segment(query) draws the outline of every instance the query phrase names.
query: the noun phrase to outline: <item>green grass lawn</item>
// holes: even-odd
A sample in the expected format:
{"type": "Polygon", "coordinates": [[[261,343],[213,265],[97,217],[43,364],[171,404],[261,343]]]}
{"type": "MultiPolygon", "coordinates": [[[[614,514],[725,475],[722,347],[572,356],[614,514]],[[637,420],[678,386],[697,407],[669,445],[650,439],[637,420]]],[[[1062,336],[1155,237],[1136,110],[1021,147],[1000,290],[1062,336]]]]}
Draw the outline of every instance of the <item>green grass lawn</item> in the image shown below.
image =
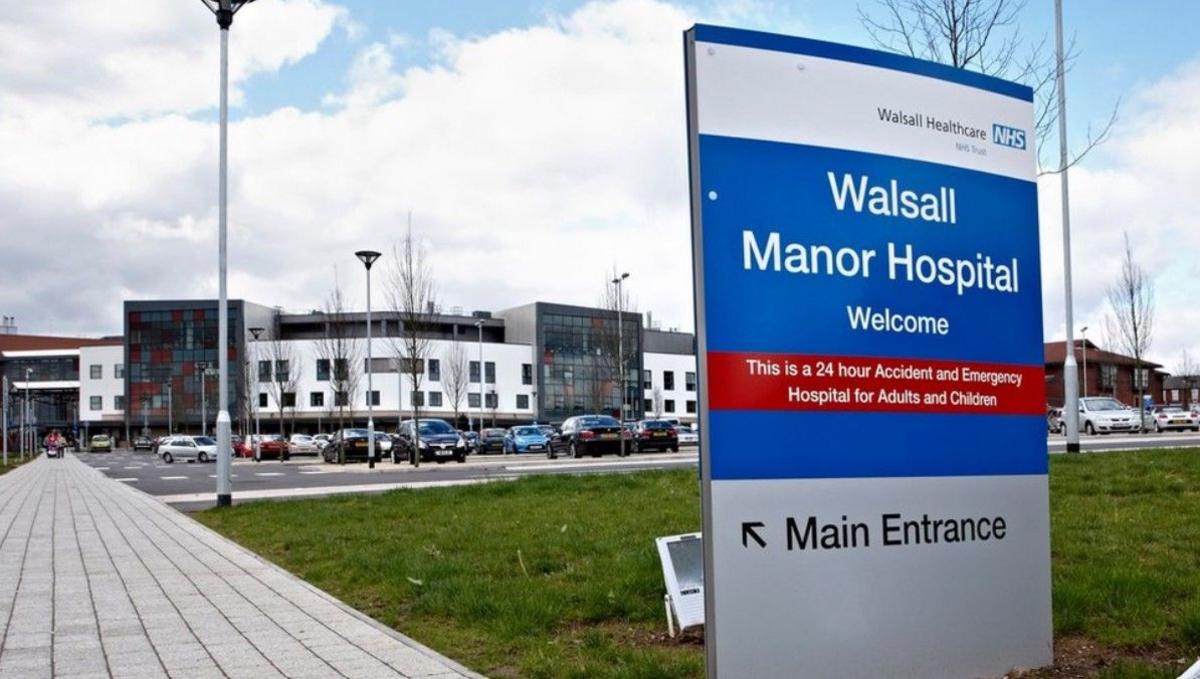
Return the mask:
{"type": "MultiPolygon", "coordinates": [[[[698,486],[694,470],[583,477],[543,477],[477,486],[298,501],[256,503],[200,513],[198,519],[381,621],[492,677],[702,677],[703,653],[698,642],[665,640],[661,572],[653,541],[656,536],[698,530],[698,486]]],[[[1200,651],[1200,450],[1053,457],[1051,464],[1051,491],[1055,630],[1060,639],[1101,646],[1113,665],[1082,675],[1119,679],[1174,677],[1182,670],[1164,663],[1200,651]]]]}
{"type": "Polygon", "coordinates": [[[0,459],[0,475],[2,475],[29,461],[31,461],[37,456],[30,456],[23,460],[22,460],[19,452],[15,453],[10,450],[9,452],[7,465],[0,459]]]}

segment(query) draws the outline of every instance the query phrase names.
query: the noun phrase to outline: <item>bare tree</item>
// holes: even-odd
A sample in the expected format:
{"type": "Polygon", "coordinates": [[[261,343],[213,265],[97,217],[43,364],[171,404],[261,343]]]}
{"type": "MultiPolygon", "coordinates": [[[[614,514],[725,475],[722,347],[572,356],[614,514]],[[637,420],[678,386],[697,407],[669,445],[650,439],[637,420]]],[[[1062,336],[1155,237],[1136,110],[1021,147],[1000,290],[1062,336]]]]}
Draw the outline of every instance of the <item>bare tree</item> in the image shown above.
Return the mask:
{"type": "Polygon", "coordinates": [[[1182,353],[1176,371],[1183,383],[1183,390],[1184,392],[1182,402],[1192,405],[1196,403],[1196,399],[1192,399],[1192,390],[1196,388],[1200,383],[1200,367],[1191,356],[1189,351],[1185,349],[1182,353]]]}
{"type": "Polygon", "coordinates": [[[654,419],[661,419],[664,405],[664,395],[661,387],[655,386],[652,392],[652,400],[654,419]]]}
{"type": "MultiPolygon", "coordinates": [[[[350,325],[344,297],[335,269],[334,286],[324,304],[324,326],[317,344],[318,359],[324,361],[329,372],[329,383],[333,393],[329,404],[331,421],[336,410],[338,429],[346,429],[348,417],[352,425],[354,414],[354,396],[357,392],[361,374],[361,344],[350,325]]],[[[343,457],[338,463],[344,463],[343,457]]]]}
{"type": "Polygon", "coordinates": [[[1142,373],[1142,362],[1152,343],[1155,309],[1154,284],[1152,279],[1134,258],[1129,238],[1126,232],[1124,241],[1125,247],[1121,271],[1116,281],[1108,288],[1107,295],[1111,313],[1106,317],[1106,331],[1111,342],[1127,355],[1134,356],[1134,386],[1139,396],[1137,406],[1141,413],[1149,380],[1142,373]]]}
{"type": "MultiPolygon", "coordinates": [[[[431,346],[431,333],[436,319],[435,282],[425,249],[413,236],[410,214],[407,230],[403,239],[393,245],[393,260],[386,282],[386,299],[391,309],[396,313],[401,325],[399,335],[390,340],[398,360],[401,379],[406,375],[413,395],[411,409],[412,418],[419,431],[419,415],[422,403],[416,395],[420,391],[425,368],[425,362],[431,346]]],[[[413,466],[419,466],[421,456],[415,441],[410,450],[410,461],[413,466]]]]}
{"type": "Polygon", "coordinates": [[[626,413],[623,407],[628,400],[627,395],[622,393],[622,367],[620,363],[622,356],[624,360],[623,372],[627,378],[632,366],[636,366],[636,342],[629,327],[622,331],[618,323],[618,316],[627,327],[637,312],[626,288],[619,288],[611,282],[620,276],[615,266],[606,283],[600,299],[600,307],[613,315],[600,326],[592,329],[595,345],[597,384],[593,384],[593,395],[597,408],[615,403],[619,404],[619,419],[624,419],[626,413]]]}
{"type": "Polygon", "coordinates": [[[442,386],[447,400],[454,414],[455,427],[459,427],[460,407],[469,390],[469,378],[467,353],[462,342],[453,341],[443,359],[442,386]]]}
{"type": "MultiPolygon", "coordinates": [[[[858,8],[860,21],[878,48],[1026,84],[1033,89],[1035,104],[1034,133],[1038,140],[1039,168],[1047,167],[1040,157],[1042,149],[1049,148],[1058,121],[1056,72],[1057,62],[1054,50],[1048,50],[1045,37],[1026,43],[1019,28],[1019,16],[1026,5],[1026,0],[875,0],[872,9],[858,8]]],[[[1118,99],[1105,123],[1094,133],[1089,125],[1084,145],[1065,166],[1041,170],[1040,174],[1057,173],[1078,163],[1093,149],[1107,139],[1118,118],[1120,103],[1118,99]]],[[[1064,69],[1068,71],[1077,56],[1073,40],[1064,53],[1064,69]]]]}
{"type": "Polygon", "coordinates": [[[281,340],[277,331],[267,345],[267,353],[271,366],[271,378],[268,384],[268,390],[279,414],[278,421],[280,434],[286,436],[285,425],[285,410],[290,408],[294,414],[298,387],[303,368],[301,360],[290,342],[281,340]]]}
{"type": "Polygon", "coordinates": [[[240,363],[241,376],[238,385],[238,394],[241,407],[239,417],[241,421],[241,432],[243,437],[247,437],[253,432],[254,414],[256,406],[257,393],[256,369],[252,364],[248,354],[240,363]]]}

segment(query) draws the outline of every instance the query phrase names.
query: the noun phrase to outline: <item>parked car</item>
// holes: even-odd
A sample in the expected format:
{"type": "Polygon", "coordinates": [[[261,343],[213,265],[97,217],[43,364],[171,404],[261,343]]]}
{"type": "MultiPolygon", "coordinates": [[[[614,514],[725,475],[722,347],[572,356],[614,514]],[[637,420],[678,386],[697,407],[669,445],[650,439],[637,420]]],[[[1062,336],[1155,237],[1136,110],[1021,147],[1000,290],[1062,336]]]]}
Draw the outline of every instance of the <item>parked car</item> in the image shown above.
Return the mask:
{"type": "Polygon", "coordinates": [[[467,444],[467,450],[468,454],[471,454],[479,452],[479,436],[477,432],[469,431],[464,432],[460,430],[460,433],[464,438],[467,444]]]}
{"type": "Polygon", "coordinates": [[[318,433],[312,437],[315,445],[316,445],[319,451],[324,449],[328,444],[332,437],[330,434],[322,433],[318,433]]]}
{"type": "Polygon", "coordinates": [[[1063,433],[1065,428],[1064,412],[1062,408],[1050,408],[1047,412],[1047,429],[1048,433],[1055,434],[1063,433]]]}
{"type": "Polygon", "coordinates": [[[637,423],[634,441],[634,452],[644,452],[648,450],[654,450],[678,452],[679,444],[677,429],[668,422],[661,420],[644,420],[637,423]]]}
{"type": "Polygon", "coordinates": [[[103,434],[98,434],[91,437],[89,449],[90,452],[111,452],[114,444],[110,436],[103,434]]]}
{"type": "Polygon", "coordinates": [[[699,438],[698,432],[690,426],[682,426],[677,429],[677,437],[680,445],[693,445],[698,444],[699,438]]]}
{"type": "Polygon", "coordinates": [[[392,463],[407,461],[415,450],[422,461],[434,461],[441,463],[451,460],[464,464],[467,452],[467,443],[465,438],[446,421],[439,419],[420,419],[419,431],[412,419],[402,422],[398,434],[399,445],[392,448],[392,463]]]}
{"type": "Polygon", "coordinates": [[[607,452],[620,454],[623,428],[620,422],[611,416],[603,415],[584,415],[571,417],[563,422],[559,439],[552,441],[548,456],[552,458],[557,457],[557,452],[564,449],[575,459],[587,454],[599,456],[607,452]]]}
{"type": "Polygon", "coordinates": [[[1107,397],[1087,397],[1079,400],[1079,408],[1080,428],[1089,435],[1100,434],[1107,434],[1115,432],[1139,432],[1142,427],[1138,412],[1129,408],[1113,398],[1107,397]]]}
{"type": "Polygon", "coordinates": [[[524,426],[516,426],[509,429],[504,440],[505,454],[514,454],[532,452],[542,453],[546,451],[550,441],[540,427],[529,425],[524,426]]]}
{"type": "Polygon", "coordinates": [[[231,446],[233,450],[233,456],[241,458],[253,458],[253,449],[247,441],[242,436],[231,436],[231,446]]]}
{"type": "Polygon", "coordinates": [[[292,434],[288,441],[289,451],[289,455],[293,454],[298,455],[302,454],[315,455],[319,452],[319,448],[315,442],[313,437],[302,434],[292,434]]]}
{"type": "Polygon", "coordinates": [[[258,453],[259,459],[277,458],[284,462],[290,458],[290,448],[287,441],[281,434],[266,434],[264,435],[251,435],[249,443],[252,452],[250,457],[254,457],[253,452],[256,442],[259,448],[258,453]]]}
{"type": "Polygon", "coordinates": [[[1170,405],[1166,406],[1156,406],[1151,415],[1153,422],[1152,429],[1159,433],[1169,430],[1183,430],[1200,431],[1200,415],[1186,410],[1182,407],[1177,405],[1170,405]]]}
{"type": "Polygon", "coordinates": [[[333,434],[328,444],[321,452],[324,461],[328,463],[335,463],[339,461],[339,453],[345,462],[368,460],[368,430],[356,428],[341,429],[333,434]]]}
{"type": "Polygon", "coordinates": [[[479,439],[479,448],[478,452],[482,454],[493,452],[503,453],[505,449],[504,439],[507,433],[505,429],[497,428],[486,428],[481,431],[479,439]]]}
{"type": "Polygon", "coordinates": [[[190,461],[194,460],[201,463],[215,461],[217,454],[217,445],[215,440],[206,436],[170,436],[159,444],[159,456],[164,462],[169,464],[177,460],[190,461]]]}
{"type": "Polygon", "coordinates": [[[538,427],[546,437],[548,440],[558,436],[559,433],[557,428],[552,425],[546,424],[539,425],[533,425],[538,427]]]}
{"type": "Polygon", "coordinates": [[[132,447],[134,451],[143,450],[152,450],[154,447],[154,440],[147,436],[138,436],[133,439],[132,447]]]}
{"type": "Polygon", "coordinates": [[[375,431],[377,452],[380,459],[385,455],[389,455],[394,448],[394,442],[392,436],[389,435],[382,431],[375,431]]]}

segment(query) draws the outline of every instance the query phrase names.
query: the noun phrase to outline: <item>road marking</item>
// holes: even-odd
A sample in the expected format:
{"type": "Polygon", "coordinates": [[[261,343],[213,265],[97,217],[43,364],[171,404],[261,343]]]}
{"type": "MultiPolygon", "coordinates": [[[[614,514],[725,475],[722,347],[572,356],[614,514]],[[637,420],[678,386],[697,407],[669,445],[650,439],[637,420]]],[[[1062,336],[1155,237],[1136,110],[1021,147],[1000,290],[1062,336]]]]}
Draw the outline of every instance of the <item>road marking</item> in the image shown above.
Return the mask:
{"type": "Polygon", "coordinates": [[[159,480],[184,480],[190,477],[184,476],[161,476],[159,480]]]}
{"type": "Polygon", "coordinates": [[[116,481],[123,482],[138,482],[139,480],[138,478],[134,477],[128,477],[126,478],[119,478],[115,479],[116,481]]]}
{"type": "Polygon", "coordinates": [[[110,469],[110,467],[106,466],[96,466],[95,469],[98,470],[106,471],[110,469]]]}
{"type": "MultiPolygon", "coordinates": [[[[208,477],[213,479],[217,478],[217,474],[209,474],[208,477]]],[[[239,476],[236,474],[231,474],[231,478],[235,478],[239,476]]]]}
{"type": "Polygon", "coordinates": [[[306,475],[319,474],[325,474],[334,473],[329,471],[319,470],[308,470],[306,471],[300,471],[297,473],[306,475]]]}
{"type": "Polygon", "coordinates": [[[133,465],[131,466],[127,466],[123,467],[123,469],[130,470],[135,470],[140,469],[146,465],[133,465]]]}
{"type": "Polygon", "coordinates": [[[666,464],[696,464],[695,458],[684,458],[675,459],[637,460],[618,462],[593,462],[558,464],[525,465],[504,468],[515,472],[601,468],[643,466],[658,466],[666,464]]]}
{"type": "Polygon", "coordinates": [[[256,476],[267,477],[284,476],[284,473],[278,472],[260,472],[255,474],[256,476]]]}
{"type": "MultiPolygon", "coordinates": [[[[370,484],[289,489],[271,489],[234,492],[234,498],[239,501],[246,500],[318,496],[378,492],[400,489],[421,489],[483,484],[498,481],[510,481],[516,479],[516,475],[510,476],[456,480],[398,483],[370,484]]],[[[174,504],[212,501],[212,492],[154,496],[159,500],[168,504],[174,504]]]]}

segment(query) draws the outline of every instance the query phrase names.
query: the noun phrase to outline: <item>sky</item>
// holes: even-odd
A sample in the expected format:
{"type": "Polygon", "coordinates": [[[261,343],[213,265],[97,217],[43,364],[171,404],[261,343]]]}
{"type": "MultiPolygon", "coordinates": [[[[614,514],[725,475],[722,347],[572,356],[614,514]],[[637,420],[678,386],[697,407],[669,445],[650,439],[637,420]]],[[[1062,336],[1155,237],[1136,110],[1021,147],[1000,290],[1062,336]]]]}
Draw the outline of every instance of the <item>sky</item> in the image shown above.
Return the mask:
{"type": "MultiPolygon", "coordinates": [[[[229,296],[299,311],[320,307],[337,280],[356,308],[364,306],[362,268],[351,253],[361,248],[390,251],[408,223],[428,251],[443,308],[498,310],[536,300],[595,305],[614,269],[631,273],[627,286],[638,307],[668,328],[693,329],[681,32],[697,20],[871,46],[853,3],[696,0],[490,1],[258,0],[237,15],[231,37],[229,296]]],[[[0,312],[15,317],[22,333],[118,335],[123,300],[216,296],[218,30],[200,0],[144,0],[131,12],[115,12],[101,3],[42,0],[0,12],[0,312]]],[[[1068,137],[1076,145],[1120,103],[1120,116],[1109,140],[1070,171],[1076,329],[1088,326],[1088,338],[1105,345],[1106,289],[1116,278],[1124,235],[1156,284],[1157,312],[1151,358],[1172,369],[1186,350],[1200,359],[1200,225],[1194,207],[1195,178],[1200,176],[1200,49],[1192,33],[1200,18],[1199,3],[1066,0],[1065,21],[1078,56],[1068,79],[1068,137]]],[[[1046,339],[1064,337],[1062,243],[1058,178],[1039,179],[1046,339]]],[[[1030,0],[1019,19],[1026,45],[1053,38],[1053,2],[1030,0]]]]}

